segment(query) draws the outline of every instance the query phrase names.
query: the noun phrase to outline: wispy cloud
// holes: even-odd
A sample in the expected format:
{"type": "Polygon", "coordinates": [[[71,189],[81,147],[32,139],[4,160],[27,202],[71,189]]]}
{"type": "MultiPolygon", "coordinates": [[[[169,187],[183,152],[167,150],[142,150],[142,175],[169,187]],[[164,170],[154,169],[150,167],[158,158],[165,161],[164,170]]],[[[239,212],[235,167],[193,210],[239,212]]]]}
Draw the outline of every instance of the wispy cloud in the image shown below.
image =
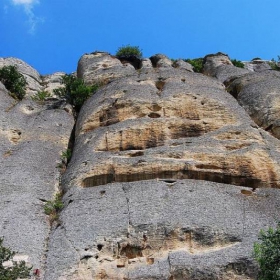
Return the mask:
{"type": "Polygon", "coordinates": [[[44,22],[44,20],[42,18],[38,17],[34,14],[34,5],[40,3],[39,0],[11,0],[13,4],[18,6],[22,6],[26,15],[28,19],[29,29],[29,33],[34,34],[36,30],[37,24],[40,23],[44,22]]]}

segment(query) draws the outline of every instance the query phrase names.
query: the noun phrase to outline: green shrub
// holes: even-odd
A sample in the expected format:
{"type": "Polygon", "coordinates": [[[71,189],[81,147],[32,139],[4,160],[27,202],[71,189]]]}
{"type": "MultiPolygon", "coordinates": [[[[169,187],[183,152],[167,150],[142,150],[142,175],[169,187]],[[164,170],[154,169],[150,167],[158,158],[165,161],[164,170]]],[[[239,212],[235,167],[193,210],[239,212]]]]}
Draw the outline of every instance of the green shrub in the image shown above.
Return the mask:
{"type": "Polygon", "coordinates": [[[69,74],[67,74],[62,77],[62,84],[65,86],[54,90],[54,93],[60,97],[66,98],[67,101],[72,105],[73,105],[76,111],[79,112],[84,102],[92,95],[93,95],[98,88],[98,85],[94,85],[90,86],[85,85],[83,80],[78,78],[73,75],[69,74]]]}
{"type": "Polygon", "coordinates": [[[239,60],[233,59],[231,61],[233,65],[240,68],[244,68],[245,65],[239,60]]]}
{"type": "Polygon", "coordinates": [[[16,98],[17,99],[22,100],[26,93],[25,89],[27,84],[26,80],[23,75],[19,73],[16,67],[17,66],[5,66],[0,69],[0,81],[5,85],[6,89],[10,91],[12,97],[16,98]]]}
{"type": "Polygon", "coordinates": [[[67,149],[66,151],[62,152],[61,157],[62,161],[66,164],[71,159],[72,153],[71,149],[67,149]]]}
{"type": "Polygon", "coordinates": [[[10,250],[10,249],[3,246],[3,238],[0,238],[0,279],[3,280],[13,280],[25,278],[30,278],[30,272],[32,268],[27,267],[25,262],[24,261],[18,262],[13,261],[13,258],[16,253],[16,252],[10,250]],[[11,261],[13,265],[6,268],[3,264],[8,261],[11,261]]]}
{"type": "Polygon", "coordinates": [[[184,59],[185,62],[187,62],[193,66],[193,68],[194,72],[201,73],[202,73],[203,69],[203,58],[196,58],[194,59],[184,59]]]}
{"type": "Polygon", "coordinates": [[[44,211],[46,215],[49,215],[51,224],[54,222],[52,221],[58,220],[58,214],[61,209],[62,211],[63,205],[64,207],[62,200],[62,192],[58,192],[53,200],[47,201],[44,207],[44,211]]]}
{"type": "Polygon", "coordinates": [[[45,99],[51,96],[51,94],[49,92],[45,91],[40,91],[38,92],[30,98],[32,99],[32,100],[40,102],[44,101],[45,99]]]}
{"type": "Polygon", "coordinates": [[[254,254],[253,252],[254,257],[257,261],[260,267],[260,274],[258,279],[263,280],[280,280],[280,222],[279,222],[276,229],[270,228],[267,231],[261,230],[259,236],[260,243],[255,243],[254,246],[254,254]]]}
{"type": "Polygon", "coordinates": [[[119,57],[124,57],[135,56],[139,58],[143,57],[142,56],[142,52],[138,46],[134,46],[126,45],[127,46],[123,46],[117,49],[119,50],[116,52],[116,56],[119,57]]]}

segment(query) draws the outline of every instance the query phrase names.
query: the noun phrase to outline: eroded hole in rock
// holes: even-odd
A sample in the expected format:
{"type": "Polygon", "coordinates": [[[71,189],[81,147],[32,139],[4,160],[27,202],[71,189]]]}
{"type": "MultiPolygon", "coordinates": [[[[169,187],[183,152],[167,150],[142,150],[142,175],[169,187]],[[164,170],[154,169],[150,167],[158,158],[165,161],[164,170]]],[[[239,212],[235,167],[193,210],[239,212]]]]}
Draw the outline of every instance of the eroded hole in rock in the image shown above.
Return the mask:
{"type": "Polygon", "coordinates": [[[159,81],[156,81],[155,85],[157,89],[161,92],[163,90],[165,83],[165,81],[161,80],[157,80],[159,81]]]}
{"type": "Polygon", "coordinates": [[[254,193],[253,192],[249,190],[242,189],[241,192],[241,194],[245,195],[250,196],[254,193]]]}
{"type": "Polygon", "coordinates": [[[145,259],[147,260],[146,261],[148,265],[150,265],[154,264],[154,258],[149,257],[145,259]]]}
{"type": "Polygon", "coordinates": [[[98,250],[101,251],[104,245],[100,244],[98,244],[97,247],[98,250]]]}
{"type": "Polygon", "coordinates": [[[144,152],[140,151],[133,153],[129,153],[129,156],[132,157],[137,157],[145,155],[144,154],[144,152]]]}
{"type": "Polygon", "coordinates": [[[148,117],[153,118],[159,118],[162,116],[160,114],[156,113],[152,112],[154,113],[150,113],[148,116],[148,117]]]}
{"type": "Polygon", "coordinates": [[[142,252],[143,248],[133,245],[127,244],[129,245],[127,245],[121,249],[120,254],[121,256],[125,256],[129,259],[133,259],[139,257],[143,257],[143,253],[142,252]]]}
{"type": "Polygon", "coordinates": [[[14,143],[16,144],[21,138],[22,132],[20,130],[14,129],[16,130],[11,130],[8,135],[9,135],[9,140],[14,143]]]}
{"type": "Polygon", "coordinates": [[[150,110],[154,112],[155,112],[159,111],[163,108],[157,104],[154,104],[150,107],[149,108],[150,110]]]}
{"type": "Polygon", "coordinates": [[[172,184],[178,182],[176,180],[170,179],[162,179],[159,181],[162,181],[168,184],[172,184]]]}
{"type": "Polygon", "coordinates": [[[126,55],[128,56],[119,56],[118,59],[122,62],[120,63],[125,64],[129,63],[130,64],[137,70],[142,68],[142,62],[140,58],[134,55],[129,55],[131,56],[126,55]]]}

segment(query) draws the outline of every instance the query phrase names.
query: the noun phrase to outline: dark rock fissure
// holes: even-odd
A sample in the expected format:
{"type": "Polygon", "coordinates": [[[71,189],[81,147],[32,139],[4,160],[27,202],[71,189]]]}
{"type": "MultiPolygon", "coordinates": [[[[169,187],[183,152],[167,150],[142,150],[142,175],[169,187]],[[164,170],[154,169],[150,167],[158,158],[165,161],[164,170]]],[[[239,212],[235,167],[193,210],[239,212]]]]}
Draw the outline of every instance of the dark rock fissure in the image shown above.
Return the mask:
{"type": "Polygon", "coordinates": [[[93,187],[101,185],[105,185],[111,183],[122,182],[131,182],[147,180],[158,179],[167,179],[167,183],[173,183],[175,179],[192,179],[210,181],[220,183],[236,185],[250,187],[254,189],[260,186],[263,182],[259,179],[242,176],[236,176],[218,173],[204,171],[190,170],[186,170],[172,171],[166,170],[164,171],[160,171],[156,173],[150,173],[144,172],[121,174],[112,174],[114,173],[107,174],[97,175],[86,178],[83,180],[82,187],[93,187]]]}

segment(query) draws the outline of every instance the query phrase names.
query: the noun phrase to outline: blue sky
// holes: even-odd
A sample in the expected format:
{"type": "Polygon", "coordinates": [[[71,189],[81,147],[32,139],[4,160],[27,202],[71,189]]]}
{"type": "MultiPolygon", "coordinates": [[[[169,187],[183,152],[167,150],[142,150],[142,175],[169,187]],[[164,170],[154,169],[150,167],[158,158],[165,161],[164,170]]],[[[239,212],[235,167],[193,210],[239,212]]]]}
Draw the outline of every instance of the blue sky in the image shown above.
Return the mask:
{"type": "Polygon", "coordinates": [[[133,0],[82,0],[78,1],[66,0],[0,0],[0,57],[17,57],[27,62],[42,74],[52,73],[58,71],[72,72],[76,70],[78,60],[84,53],[88,53],[98,50],[107,51],[114,55],[119,46],[128,44],[142,48],[144,58],[157,53],[162,53],[172,58],[196,58],[220,51],[227,53],[230,57],[242,60],[250,60],[255,57],[266,59],[276,58],[280,53],[279,18],[280,6],[280,0],[133,0]]]}

